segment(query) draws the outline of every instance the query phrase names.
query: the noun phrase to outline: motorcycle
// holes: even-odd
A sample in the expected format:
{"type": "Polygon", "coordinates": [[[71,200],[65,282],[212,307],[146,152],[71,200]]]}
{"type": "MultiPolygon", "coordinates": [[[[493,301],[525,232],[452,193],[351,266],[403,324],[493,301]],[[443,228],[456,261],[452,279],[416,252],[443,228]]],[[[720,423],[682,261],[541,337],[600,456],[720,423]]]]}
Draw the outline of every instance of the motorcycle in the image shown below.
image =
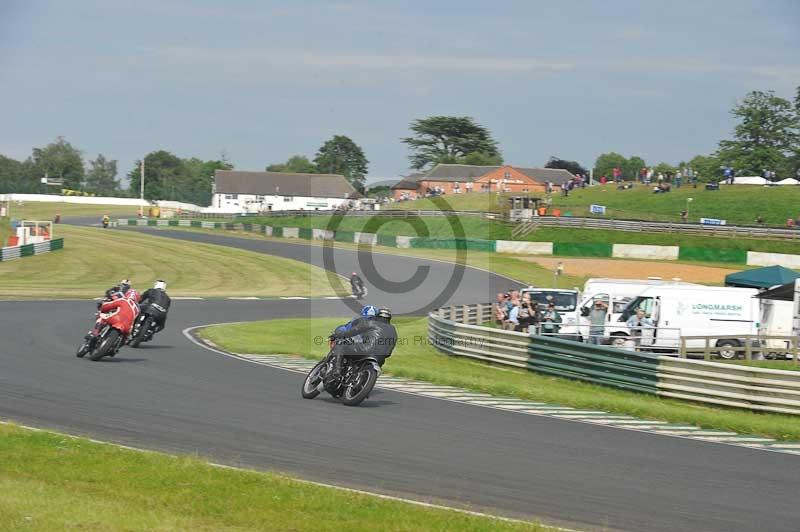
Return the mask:
{"type": "MultiPolygon", "coordinates": [[[[129,343],[130,347],[137,348],[140,343],[149,341],[153,339],[157,325],[156,318],[146,311],[148,307],[142,309],[133,326],[129,343]]],[[[166,310],[155,303],[150,303],[157,310],[166,314],[166,310]]]]}
{"type": "Polygon", "coordinates": [[[368,397],[381,373],[381,363],[376,357],[370,355],[350,356],[343,356],[341,371],[338,376],[333,374],[334,363],[333,348],[336,342],[330,341],[330,350],[324,359],[315,365],[310,371],[303,384],[301,392],[304,399],[312,399],[316,397],[324,390],[347,406],[356,406],[362,402],[368,397]]]}
{"type": "Polygon", "coordinates": [[[124,333],[124,327],[118,315],[118,310],[115,309],[107,313],[97,313],[100,320],[100,328],[97,336],[93,336],[84,340],[83,344],[78,349],[76,355],[78,358],[82,358],[88,354],[91,361],[97,361],[107,356],[115,356],[126,341],[126,336],[124,333]]]}
{"type": "Polygon", "coordinates": [[[353,287],[352,292],[353,297],[357,299],[362,299],[367,296],[368,291],[366,286],[365,285],[361,285],[359,286],[353,287]]]}

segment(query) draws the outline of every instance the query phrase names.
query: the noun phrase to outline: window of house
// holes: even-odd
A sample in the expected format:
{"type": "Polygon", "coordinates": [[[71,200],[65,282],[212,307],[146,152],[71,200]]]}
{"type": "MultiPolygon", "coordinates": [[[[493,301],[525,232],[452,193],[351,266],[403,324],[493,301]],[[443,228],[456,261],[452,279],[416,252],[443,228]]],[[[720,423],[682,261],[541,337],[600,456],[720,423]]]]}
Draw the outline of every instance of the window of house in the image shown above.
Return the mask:
{"type": "Polygon", "coordinates": [[[261,195],[257,195],[256,198],[256,202],[263,203],[265,199],[265,196],[261,195]]]}
{"type": "Polygon", "coordinates": [[[510,179],[511,177],[511,173],[508,171],[506,171],[503,176],[505,180],[506,179],[510,179]]]}
{"type": "Polygon", "coordinates": [[[238,198],[238,194],[226,194],[225,197],[226,200],[234,200],[238,198]]]}
{"type": "Polygon", "coordinates": [[[291,196],[284,196],[283,199],[284,202],[291,202],[293,199],[293,197],[291,196]]]}

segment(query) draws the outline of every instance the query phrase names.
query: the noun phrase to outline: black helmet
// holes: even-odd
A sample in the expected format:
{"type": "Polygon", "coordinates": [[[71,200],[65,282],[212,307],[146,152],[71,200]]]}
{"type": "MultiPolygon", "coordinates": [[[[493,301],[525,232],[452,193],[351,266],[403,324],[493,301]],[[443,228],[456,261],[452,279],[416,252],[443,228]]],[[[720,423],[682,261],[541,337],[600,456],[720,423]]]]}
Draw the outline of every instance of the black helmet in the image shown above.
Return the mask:
{"type": "Polygon", "coordinates": [[[387,308],[380,308],[378,312],[377,317],[383,318],[387,320],[391,320],[392,316],[391,310],[387,308]]]}

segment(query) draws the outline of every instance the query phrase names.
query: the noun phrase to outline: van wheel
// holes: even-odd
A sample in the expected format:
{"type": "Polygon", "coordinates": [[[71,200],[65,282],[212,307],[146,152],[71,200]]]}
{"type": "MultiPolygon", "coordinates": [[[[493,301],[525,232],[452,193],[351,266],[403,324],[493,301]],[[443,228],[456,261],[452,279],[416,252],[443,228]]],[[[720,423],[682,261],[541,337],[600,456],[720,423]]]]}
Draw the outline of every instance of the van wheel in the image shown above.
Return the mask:
{"type": "Polygon", "coordinates": [[[732,360],[738,358],[739,353],[736,348],[740,347],[739,341],[731,340],[725,340],[717,343],[717,347],[719,348],[719,353],[720,357],[726,360],[732,360]]]}
{"type": "Polygon", "coordinates": [[[618,348],[624,348],[628,339],[628,337],[624,335],[614,335],[611,339],[610,346],[618,348]]]}

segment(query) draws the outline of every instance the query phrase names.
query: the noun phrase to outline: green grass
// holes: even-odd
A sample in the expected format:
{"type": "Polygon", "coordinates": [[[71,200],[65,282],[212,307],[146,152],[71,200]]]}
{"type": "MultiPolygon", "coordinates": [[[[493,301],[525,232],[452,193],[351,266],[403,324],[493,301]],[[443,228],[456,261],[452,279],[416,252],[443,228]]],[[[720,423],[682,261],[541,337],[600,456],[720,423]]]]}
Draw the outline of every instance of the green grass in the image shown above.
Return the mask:
{"type": "Polygon", "coordinates": [[[77,204],[54,202],[10,202],[10,217],[16,220],[53,220],[56,214],[61,214],[62,218],[72,216],[97,216],[99,221],[105,213],[111,216],[135,216],[137,212],[137,207],[131,206],[77,204]]]}
{"type": "MultiPolygon", "coordinates": [[[[793,416],[755,413],[743,410],[719,408],[614,389],[582,382],[542,375],[527,371],[488,365],[468,359],[451,357],[441,354],[427,342],[427,318],[413,317],[398,317],[394,321],[403,340],[384,368],[390,374],[439,384],[456,386],[475,391],[587,409],[594,409],[675,423],[689,423],[711,429],[727,430],[788,440],[800,440],[800,420],[793,416]]],[[[323,358],[326,349],[315,337],[326,337],[343,319],[324,318],[320,319],[287,319],[214,326],[200,330],[201,336],[232,352],[266,354],[291,354],[313,359],[323,358]]]]}
{"type": "Polygon", "coordinates": [[[796,364],[793,360],[753,360],[749,362],[742,360],[729,361],[719,360],[715,360],[715,362],[731,363],[739,365],[749,366],[763,368],[783,370],[794,371],[800,371],[800,365],[796,364]]]}
{"type": "MultiPolygon", "coordinates": [[[[612,185],[590,187],[573,191],[566,199],[558,194],[553,194],[553,207],[559,207],[564,212],[571,212],[573,216],[590,216],[589,208],[591,204],[606,205],[607,211],[606,218],[676,221],[680,221],[680,212],[686,208],[687,198],[693,198],[689,208],[690,221],[697,222],[701,217],[726,219],[729,224],[753,225],[759,213],[768,225],[785,226],[786,218],[800,216],[800,186],[765,187],[740,185],[732,186],[722,186],[719,191],[706,191],[701,184],[697,189],[684,186],[679,189],[673,187],[672,192],[664,194],[654,194],[651,187],[637,185],[633,190],[618,190],[612,185]]],[[[508,206],[507,201],[508,194],[501,195],[480,193],[452,194],[443,197],[454,211],[498,211],[508,206]]],[[[390,209],[425,210],[438,209],[430,199],[390,204],[390,209]]]]}
{"type": "Polygon", "coordinates": [[[342,287],[340,278],[327,275],[324,270],[298,261],[220,246],[187,242],[132,232],[59,226],[55,235],[65,237],[65,246],[63,250],[32,257],[0,263],[0,297],[97,297],[121,278],[130,278],[136,287],[149,287],[158,277],[168,280],[170,295],[212,297],[235,296],[311,296],[334,295],[342,287]]]}
{"type": "MultiPolygon", "coordinates": [[[[512,240],[512,226],[498,221],[484,219],[477,216],[463,216],[458,218],[463,230],[456,233],[446,219],[438,217],[418,218],[419,228],[404,220],[377,216],[371,218],[367,217],[277,216],[248,219],[250,223],[286,227],[317,228],[337,229],[341,231],[363,231],[387,235],[426,235],[438,238],[454,238],[454,236],[492,240],[512,240]]],[[[580,243],[584,242],[601,243],[668,245],[717,249],[735,249],[779,253],[800,254],[800,241],[718,237],[687,235],[682,234],[646,233],[604,230],[561,228],[541,228],[524,236],[524,241],[580,243]]]]}
{"type": "Polygon", "coordinates": [[[9,425],[0,425],[0,529],[39,532],[67,530],[129,531],[133,530],[235,532],[263,530],[278,531],[315,530],[337,532],[343,530],[366,531],[385,530],[408,531],[424,530],[439,531],[459,530],[478,531],[540,531],[548,529],[535,524],[504,521],[446,510],[430,508],[300,482],[278,474],[220,468],[194,457],[139,452],[45,431],[32,431],[9,425]]]}

